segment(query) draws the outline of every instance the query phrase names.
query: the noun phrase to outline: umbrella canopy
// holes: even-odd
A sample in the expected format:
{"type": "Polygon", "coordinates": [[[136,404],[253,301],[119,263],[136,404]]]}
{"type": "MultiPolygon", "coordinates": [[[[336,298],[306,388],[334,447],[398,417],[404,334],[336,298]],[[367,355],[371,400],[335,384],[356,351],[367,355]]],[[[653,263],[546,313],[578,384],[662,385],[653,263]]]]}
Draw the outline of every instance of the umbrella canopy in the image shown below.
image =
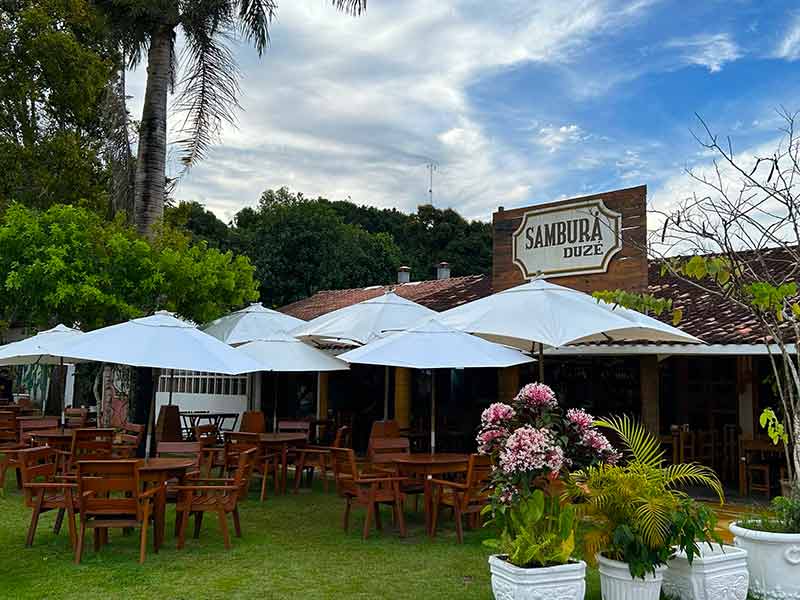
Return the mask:
{"type": "Polygon", "coordinates": [[[285,333],[275,333],[263,339],[254,340],[238,346],[235,350],[248,356],[260,365],[260,369],[265,371],[288,372],[312,372],[345,370],[349,369],[349,364],[305,343],[285,333]]]}
{"type": "Polygon", "coordinates": [[[57,353],[53,353],[53,349],[65,341],[75,339],[84,335],[80,330],[67,327],[67,326],[60,324],[55,327],[19,341],[0,346],[0,365],[43,364],[61,364],[62,359],[57,353]]]}
{"type": "Polygon", "coordinates": [[[203,327],[204,332],[230,345],[237,345],[256,340],[267,338],[273,334],[290,330],[306,324],[303,320],[266,308],[260,303],[253,303],[248,307],[224,316],[211,322],[203,327]]]}
{"type": "Polygon", "coordinates": [[[432,318],[406,330],[392,334],[340,355],[339,359],[352,363],[370,364],[420,369],[462,368],[507,367],[532,362],[532,358],[518,351],[451,328],[432,318]]]}
{"type": "Polygon", "coordinates": [[[437,312],[404,298],[391,291],[380,296],[327,313],[312,320],[291,332],[296,337],[320,343],[335,342],[357,345],[366,344],[372,340],[380,337],[384,332],[403,330],[425,319],[437,315],[437,312]]]}
{"type": "Polygon", "coordinates": [[[580,291],[550,283],[541,278],[440,313],[440,320],[449,326],[495,341],[530,351],[534,343],[557,348],[572,343],[595,341],[636,341],[702,343],[698,338],[636,311],[608,304],[580,291]]]}
{"type": "Polygon", "coordinates": [[[153,315],[106,327],[66,340],[51,349],[59,356],[63,356],[66,363],[76,359],[144,367],[198,371],[227,374],[238,374],[262,370],[261,366],[250,358],[224,343],[165,311],[160,311],[153,315]]]}

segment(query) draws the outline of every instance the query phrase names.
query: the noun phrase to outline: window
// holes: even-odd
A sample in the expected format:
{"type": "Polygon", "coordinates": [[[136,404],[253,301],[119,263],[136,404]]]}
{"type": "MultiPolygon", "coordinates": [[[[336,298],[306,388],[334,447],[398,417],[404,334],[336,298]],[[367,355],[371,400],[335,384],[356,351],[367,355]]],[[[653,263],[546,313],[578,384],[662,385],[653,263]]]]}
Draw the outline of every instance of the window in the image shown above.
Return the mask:
{"type": "Polygon", "coordinates": [[[173,375],[163,374],[159,377],[158,392],[168,393],[170,389],[170,379],[173,378],[173,393],[209,394],[218,395],[247,395],[247,375],[225,375],[212,373],[176,370],[173,375]]]}

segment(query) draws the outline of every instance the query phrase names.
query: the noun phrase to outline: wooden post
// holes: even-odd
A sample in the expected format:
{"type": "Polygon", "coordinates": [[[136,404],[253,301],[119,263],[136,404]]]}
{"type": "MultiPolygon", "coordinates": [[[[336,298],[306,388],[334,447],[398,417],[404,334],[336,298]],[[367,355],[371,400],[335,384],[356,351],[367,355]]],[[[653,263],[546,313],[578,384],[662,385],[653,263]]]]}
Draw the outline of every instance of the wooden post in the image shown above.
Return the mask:
{"type": "Polygon", "coordinates": [[[318,372],[317,399],[317,418],[322,419],[326,418],[329,406],[329,373],[325,372],[318,372]]]}
{"type": "Polygon", "coordinates": [[[738,408],[738,423],[741,429],[743,439],[752,439],[754,436],[756,415],[755,414],[755,398],[754,373],[753,356],[736,356],[737,364],[737,386],[738,408]]]}
{"type": "Polygon", "coordinates": [[[395,378],[394,395],[395,405],[394,416],[400,429],[408,429],[410,425],[411,391],[411,373],[410,369],[397,367],[395,370],[395,378]]]}
{"type": "Polygon", "coordinates": [[[641,407],[641,418],[642,422],[647,429],[654,434],[658,435],[660,431],[659,399],[659,364],[657,355],[648,355],[640,357],[640,385],[641,407]]]}
{"type": "Polygon", "coordinates": [[[503,368],[497,369],[498,381],[498,400],[504,402],[510,402],[519,390],[520,374],[519,366],[503,368]]]}

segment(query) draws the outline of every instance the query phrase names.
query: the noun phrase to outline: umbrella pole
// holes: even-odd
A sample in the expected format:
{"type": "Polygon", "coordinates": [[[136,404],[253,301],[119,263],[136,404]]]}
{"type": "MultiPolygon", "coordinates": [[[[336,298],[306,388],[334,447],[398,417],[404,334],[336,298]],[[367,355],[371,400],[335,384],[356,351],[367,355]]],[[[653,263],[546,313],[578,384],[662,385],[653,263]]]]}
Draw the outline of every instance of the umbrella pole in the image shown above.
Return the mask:
{"type": "Polygon", "coordinates": [[[543,344],[539,342],[538,347],[538,353],[539,383],[544,383],[544,359],[543,344]]]}
{"type": "Polygon", "coordinates": [[[436,441],[435,437],[436,423],[436,391],[435,370],[431,369],[431,439],[430,437],[431,444],[431,454],[435,454],[435,449],[436,441]]]}
{"type": "Polygon", "coordinates": [[[59,378],[62,383],[61,396],[62,401],[61,404],[61,427],[63,428],[65,425],[66,391],[66,377],[64,373],[62,373],[63,369],[63,357],[59,357],[59,378]]]}
{"type": "Polygon", "coordinates": [[[168,403],[171,407],[172,403],[174,386],[174,369],[170,369],[170,381],[169,398],[168,403]]]}
{"type": "Polygon", "coordinates": [[[151,371],[153,381],[151,398],[150,403],[150,407],[147,425],[147,433],[146,440],[145,457],[149,457],[152,444],[152,439],[155,433],[155,418],[156,396],[158,388],[159,376],[159,370],[154,368],[151,371]]]}
{"type": "Polygon", "coordinates": [[[273,398],[273,432],[277,433],[278,429],[277,425],[278,421],[277,413],[278,395],[278,374],[274,372],[273,383],[273,387],[274,391],[273,398]]]}
{"type": "Polygon", "coordinates": [[[387,421],[389,418],[389,383],[390,375],[389,366],[385,366],[384,399],[384,421],[387,421]]]}

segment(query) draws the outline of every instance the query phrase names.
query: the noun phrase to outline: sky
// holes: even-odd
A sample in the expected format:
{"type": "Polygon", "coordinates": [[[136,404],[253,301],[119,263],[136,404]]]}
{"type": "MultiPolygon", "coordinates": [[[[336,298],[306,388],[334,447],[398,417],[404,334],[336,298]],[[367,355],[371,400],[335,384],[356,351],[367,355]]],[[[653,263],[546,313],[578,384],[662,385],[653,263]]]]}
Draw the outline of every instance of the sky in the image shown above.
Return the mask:
{"type": "MultiPolygon", "coordinates": [[[[746,156],[775,147],[780,137],[779,107],[800,111],[800,8],[796,3],[762,0],[659,1],[561,0],[369,0],[366,13],[357,18],[337,13],[327,0],[283,0],[271,29],[271,45],[261,58],[244,41],[232,44],[242,75],[237,126],[225,125],[208,157],[181,177],[174,197],[200,202],[227,222],[240,208],[256,205],[262,190],[284,186],[303,194],[409,211],[428,201],[428,164],[434,162],[433,203],[455,209],[468,218],[488,221],[499,205],[510,208],[646,184],[650,206],[660,210],[696,191],[684,171],[709,168],[712,159],[694,138],[700,115],[714,132],[731,138],[736,152],[746,156]]],[[[129,74],[130,111],[139,119],[144,88],[144,68],[129,74]]],[[[178,139],[179,114],[171,115],[170,140],[178,139]]],[[[172,148],[170,171],[177,172],[177,149],[172,148]]]]}

